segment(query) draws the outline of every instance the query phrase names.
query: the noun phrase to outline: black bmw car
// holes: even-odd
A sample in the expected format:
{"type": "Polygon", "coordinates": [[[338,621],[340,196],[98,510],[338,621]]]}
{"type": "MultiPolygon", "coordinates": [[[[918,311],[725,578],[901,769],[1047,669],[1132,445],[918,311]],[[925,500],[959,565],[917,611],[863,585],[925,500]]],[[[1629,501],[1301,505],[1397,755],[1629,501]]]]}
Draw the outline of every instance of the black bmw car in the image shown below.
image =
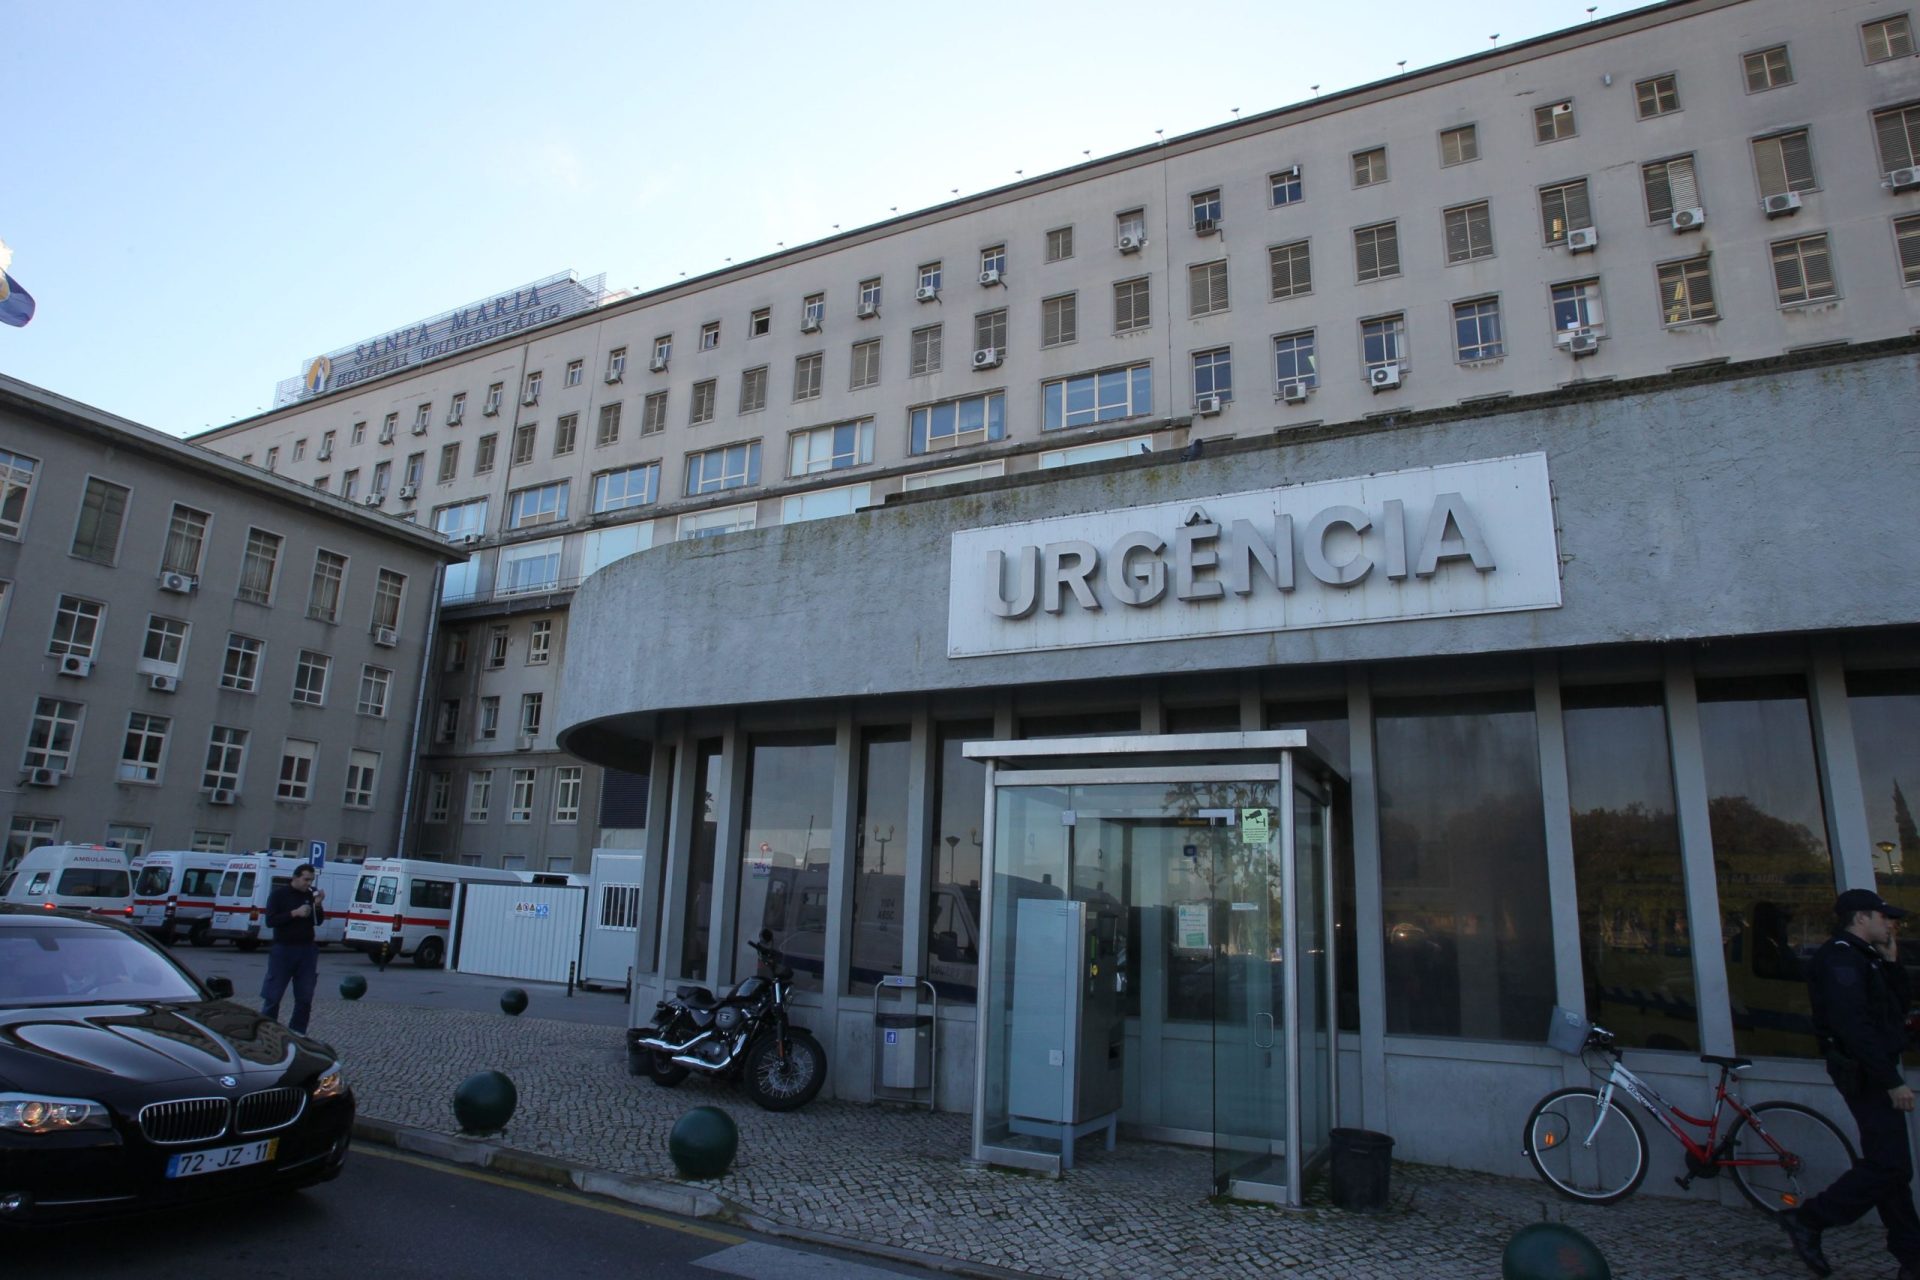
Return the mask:
{"type": "Polygon", "coordinates": [[[231,983],[217,977],[204,985],[133,928],[75,914],[0,906],[0,1227],[91,1217],[320,1182],[338,1176],[348,1151],[355,1102],[332,1050],[233,1001],[231,983]]]}

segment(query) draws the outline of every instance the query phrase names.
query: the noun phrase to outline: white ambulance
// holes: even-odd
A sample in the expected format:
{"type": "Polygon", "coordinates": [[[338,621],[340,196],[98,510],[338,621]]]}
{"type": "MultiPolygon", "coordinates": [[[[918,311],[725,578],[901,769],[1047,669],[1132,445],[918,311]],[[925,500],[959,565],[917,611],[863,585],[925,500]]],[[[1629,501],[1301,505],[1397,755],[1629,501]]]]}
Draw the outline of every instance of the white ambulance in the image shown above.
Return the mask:
{"type": "Polygon", "coordinates": [[[260,853],[233,857],[226,862],[216,894],[208,935],[214,940],[231,940],[243,952],[253,951],[272,936],[265,930],[265,909],[268,896],[275,884],[289,884],[295,869],[306,864],[305,857],[260,853]]]}
{"type": "Polygon", "coordinates": [[[229,855],[222,853],[162,850],[146,854],[134,880],[134,919],[142,929],[169,944],[184,937],[197,948],[211,944],[210,930],[216,895],[229,855]]]}
{"type": "Polygon", "coordinates": [[[528,883],[526,876],[512,871],[410,859],[370,859],[361,864],[346,925],[346,946],[363,951],[378,963],[408,955],[418,967],[433,968],[443,965],[462,883],[528,883]]]}
{"type": "Polygon", "coordinates": [[[34,849],[25,855],[0,886],[0,900],[21,905],[78,910],[125,920],[133,916],[133,879],[128,856],[123,849],[102,845],[51,845],[34,849]]]}

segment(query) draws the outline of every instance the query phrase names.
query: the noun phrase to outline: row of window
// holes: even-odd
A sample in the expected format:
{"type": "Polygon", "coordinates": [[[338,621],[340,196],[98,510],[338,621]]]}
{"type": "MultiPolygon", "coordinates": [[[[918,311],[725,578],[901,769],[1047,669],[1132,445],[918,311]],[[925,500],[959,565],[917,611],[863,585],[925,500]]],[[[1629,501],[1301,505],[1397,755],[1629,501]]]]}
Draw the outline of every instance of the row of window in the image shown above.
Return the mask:
{"type": "MultiPolygon", "coordinates": [[[[45,695],[37,699],[21,763],[28,774],[72,775],[86,716],[86,704],[45,695]]],[[[115,776],[120,783],[162,784],[169,743],[173,735],[173,718],[141,711],[130,711],[115,776]]],[[[199,779],[199,788],[220,803],[235,803],[240,796],[252,733],[250,729],[216,724],[211,727],[199,779]]],[[[290,737],[284,739],[273,799],[304,804],[314,798],[314,770],[322,747],[315,741],[290,737]]],[[[349,747],[341,803],[348,808],[371,808],[377,791],[380,752],[349,747]]]]}
{"type": "MultiPolygon", "coordinates": [[[[554,631],[552,619],[533,619],[529,624],[525,665],[546,665],[551,661],[554,631]]],[[[483,667],[488,670],[503,669],[507,664],[512,630],[507,623],[488,626],[484,635],[485,649],[483,667]]],[[[447,632],[443,663],[444,670],[449,673],[458,673],[464,670],[468,661],[469,637],[465,631],[447,632]]]]}
{"type": "MultiPolygon", "coordinates": [[[[544,708],[544,695],[540,692],[528,692],[521,695],[518,737],[529,743],[540,735],[544,708]]],[[[478,699],[478,714],[473,730],[473,741],[490,741],[498,738],[500,729],[501,696],[487,695],[478,699]]],[[[435,743],[453,743],[458,738],[461,715],[461,699],[442,699],[435,728],[435,743]]]]}
{"type": "MultiPolygon", "coordinates": [[[[532,822],[541,768],[517,767],[507,770],[505,821],[512,825],[532,822]]],[[[579,822],[582,788],[582,769],[578,766],[560,766],[551,770],[552,823],[571,824],[579,822]]],[[[468,770],[464,814],[466,823],[489,822],[494,808],[494,770],[468,770]]],[[[448,823],[452,809],[454,777],[451,771],[436,771],[428,773],[424,822],[435,825],[448,823]]]]}
{"type": "MultiPolygon", "coordinates": [[[[1806,129],[1754,140],[1755,164],[1762,199],[1815,188],[1806,129]]],[[[1688,157],[1643,166],[1651,221],[1700,206],[1688,157]],[[1661,170],[1684,162],[1686,173],[1674,172],[1670,188],[1661,170]]],[[[1916,107],[1894,107],[1874,115],[1883,173],[1891,175],[1916,166],[1916,107]]],[[[1861,29],[1862,55],[1870,65],[1913,55],[1911,20],[1901,13],[1865,23],[1861,29]]],[[[1789,48],[1780,44],[1740,55],[1746,92],[1754,93],[1789,85],[1795,80],[1789,48]]],[[[1547,244],[1563,243],[1567,231],[1588,226],[1584,180],[1555,195],[1541,191],[1547,244]]],[[[1641,121],[1671,115],[1682,110],[1678,72],[1642,78],[1633,85],[1634,111],[1641,121]]],[[[1578,135],[1575,99],[1568,97],[1530,107],[1535,143],[1551,143],[1578,135]]],[[[1449,167],[1476,162],[1482,155],[1477,123],[1451,125],[1436,132],[1440,164],[1449,167]]],[[[1350,183],[1355,189],[1385,183],[1390,177],[1386,145],[1355,150],[1348,158],[1350,183]]],[[[1450,212],[1446,234],[1449,263],[1487,254],[1476,249],[1472,207],[1450,212]]],[[[1203,235],[1219,229],[1225,211],[1220,187],[1189,194],[1190,227],[1203,235]]],[[[1268,203],[1278,209],[1304,200],[1303,167],[1296,163],[1268,175],[1268,203]]],[[[1146,209],[1132,208],[1115,214],[1114,244],[1123,253],[1138,252],[1147,242],[1146,209]]],[[[1005,242],[980,249],[977,280],[983,287],[1005,284],[1009,257],[1005,242]]],[[[855,343],[851,388],[858,389],[878,381],[878,344],[855,343]]],[[[883,299],[883,278],[878,276],[858,280],[853,310],[861,320],[878,317],[883,299]]],[[[1074,257],[1075,228],[1069,224],[1044,232],[1044,258],[1049,264],[1074,257]]],[[[915,299],[937,301],[945,282],[944,262],[922,263],[916,271],[915,299]]],[[[810,293],[801,298],[800,332],[821,333],[828,313],[825,293],[810,293]]],[[[765,367],[743,377],[740,413],[765,407],[765,367]]],[[[802,358],[795,385],[796,401],[819,394],[818,355],[802,358]]],[[[689,423],[710,420],[717,390],[709,379],[695,385],[689,423]]],[[[665,373],[674,353],[674,334],[655,337],[649,369],[665,373]]],[[[609,351],[603,376],[608,385],[623,382],[628,362],[625,346],[609,351]]],[[[772,308],[752,309],[744,329],[749,340],[772,332],[772,308]]],[[[544,370],[533,370],[522,378],[521,404],[538,405],[544,385],[544,370]]],[[[722,320],[701,323],[696,350],[713,351],[721,344],[722,320]]],[[[666,402],[648,397],[642,435],[664,428],[666,402]]],[[[504,403],[505,383],[489,386],[482,413],[494,416],[504,403]]],[[[571,451],[575,415],[569,415],[554,441],[557,454],[571,451]]],[[[575,359],[565,364],[564,385],[571,388],[585,381],[584,360],[575,359]]],[[[413,434],[425,434],[434,414],[432,402],[415,407],[413,434]]],[[[467,394],[453,395],[446,421],[457,426],[465,418],[467,394]]],[[[400,413],[386,414],[378,439],[390,444],[397,435],[400,413]]],[[[1073,340],[1043,320],[1043,346],[1073,340]]],[[[927,372],[939,366],[924,360],[917,339],[911,373],[927,372]]],[[[335,432],[324,432],[318,458],[331,457],[335,432]]],[[[292,445],[293,461],[304,460],[307,442],[303,437],[292,445]]],[[[977,341],[974,350],[1004,350],[1004,341],[977,341]]],[[[352,425],[352,443],[364,441],[367,422],[352,425]]],[[[452,462],[443,453],[441,479],[449,481],[452,462]]],[[[278,447],[267,451],[268,469],[278,466],[278,447]]],[[[476,475],[491,469],[490,452],[476,466],[476,475]]],[[[603,409],[600,444],[610,443],[603,409]]],[[[414,471],[405,482],[417,489],[420,477],[414,471]]],[[[1359,279],[1374,278],[1363,264],[1359,279]]]]}

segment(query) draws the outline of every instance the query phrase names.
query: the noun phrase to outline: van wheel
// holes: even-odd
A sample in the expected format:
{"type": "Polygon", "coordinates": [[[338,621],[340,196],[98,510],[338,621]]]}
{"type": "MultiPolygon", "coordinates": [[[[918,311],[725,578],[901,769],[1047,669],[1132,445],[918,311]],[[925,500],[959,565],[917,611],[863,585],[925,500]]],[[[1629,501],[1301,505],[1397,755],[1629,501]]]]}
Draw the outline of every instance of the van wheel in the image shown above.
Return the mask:
{"type": "Polygon", "coordinates": [[[254,938],[235,939],[235,946],[241,953],[251,953],[257,950],[260,944],[258,939],[254,938]]]}
{"type": "Polygon", "coordinates": [[[188,939],[189,944],[196,948],[203,948],[211,945],[212,940],[210,936],[210,922],[203,920],[195,922],[190,928],[188,939]]]}
{"type": "Polygon", "coordinates": [[[440,968],[444,958],[444,946],[438,938],[428,938],[421,943],[412,957],[415,965],[420,968],[429,969],[440,968]]]}

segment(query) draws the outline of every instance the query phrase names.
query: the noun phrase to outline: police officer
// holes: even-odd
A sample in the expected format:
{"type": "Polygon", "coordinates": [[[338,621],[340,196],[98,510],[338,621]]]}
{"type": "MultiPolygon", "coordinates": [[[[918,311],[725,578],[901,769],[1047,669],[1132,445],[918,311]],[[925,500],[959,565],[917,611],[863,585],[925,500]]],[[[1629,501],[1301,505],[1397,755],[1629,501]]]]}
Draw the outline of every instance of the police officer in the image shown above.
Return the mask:
{"type": "Polygon", "coordinates": [[[1839,894],[1835,904],[1835,935],[1816,952],[1808,967],[1813,1024],[1829,1073],[1857,1123],[1862,1156],[1829,1187],[1797,1209],[1777,1215],[1797,1256],[1820,1277],[1832,1272],[1821,1248],[1821,1234],[1827,1227],[1850,1224],[1875,1208],[1886,1230],[1887,1247],[1900,1263],[1899,1280],[1920,1280],[1920,1222],[1910,1190],[1913,1172],[1906,1118],[1915,1108],[1915,1093],[1903,1080],[1899,1056],[1905,1047],[1909,988],[1898,962],[1897,921],[1908,913],[1867,889],[1851,889],[1839,894]]]}

